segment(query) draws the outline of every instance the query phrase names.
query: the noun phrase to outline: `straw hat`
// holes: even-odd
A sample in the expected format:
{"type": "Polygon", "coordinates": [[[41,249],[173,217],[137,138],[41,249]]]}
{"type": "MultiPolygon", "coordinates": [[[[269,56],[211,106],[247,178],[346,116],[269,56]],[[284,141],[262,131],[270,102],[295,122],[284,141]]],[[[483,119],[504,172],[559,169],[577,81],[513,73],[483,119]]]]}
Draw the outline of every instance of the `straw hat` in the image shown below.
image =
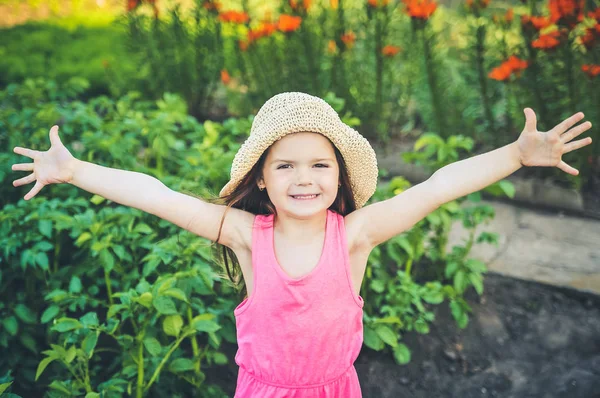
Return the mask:
{"type": "Polygon", "coordinates": [[[254,118],[249,136],[236,153],[232,164],[230,181],[224,186],[220,193],[220,197],[230,194],[255,164],[266,149],[276,141],[288,134],[298,132],[315,132],[320,133],[330,139],[340,152],[346,164],[348,174],[357,209],[363,206],[376,190],[378,174],[377,162],[374,150],[366,139],[359,133],[341,121],[336,111],[326,102],[320,98],[300,92],[284,92],[271,97],[260,109],[254,118]]]}

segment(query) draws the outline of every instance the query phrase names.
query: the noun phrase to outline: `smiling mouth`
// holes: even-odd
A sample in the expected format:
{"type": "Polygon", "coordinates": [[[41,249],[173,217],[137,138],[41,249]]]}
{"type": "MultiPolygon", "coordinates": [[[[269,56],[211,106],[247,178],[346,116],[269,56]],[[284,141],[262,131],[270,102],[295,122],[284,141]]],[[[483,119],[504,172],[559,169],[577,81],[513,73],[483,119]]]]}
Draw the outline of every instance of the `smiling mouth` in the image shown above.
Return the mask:
{"type": "Polygon", "coordinates": [[[293,198],[299,200],[309,200],[317,198],[320,194],[314,194],[312,195],[289,195],[293,198]]]}

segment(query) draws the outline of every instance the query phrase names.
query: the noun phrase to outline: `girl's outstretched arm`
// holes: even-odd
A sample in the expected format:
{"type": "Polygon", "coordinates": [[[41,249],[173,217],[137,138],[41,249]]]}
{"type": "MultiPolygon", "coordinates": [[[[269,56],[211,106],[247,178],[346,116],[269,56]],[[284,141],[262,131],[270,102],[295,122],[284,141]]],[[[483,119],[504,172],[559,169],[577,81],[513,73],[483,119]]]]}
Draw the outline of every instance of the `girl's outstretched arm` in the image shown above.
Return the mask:
{"type": "Polygon", "coordinates": [[[525,127],[517,141],[492,151],[452,163],[439,169],[427,180],[389,199],[366,206],[351,213],[346,218],[346,222],[356,225],[361,234],[361,242],[372,248],[410,228],[442,204],[480,190],[508,176],[523,166],[555,166],[572,175],[577,175],[579,172],[561,160],[561,155],[592,143],[591,137],[571,142],[570,141],[591,127],[591,123],[587,122],[570,129],[575,123],[583,118],[583,113],[578,113],[565,120],[548,132],[544,133],[537,131],[535,113],[529,108],[525,108],[525,114],[527,119],[525,127]]]}
{"type": "MultiPolygon", "coordinates": [[[[45,185],[63,183],[68,183],[117,203],[147,212],[167,220],[198,235],[214,241],[217,239],[221,218],[225,211],[225,206],[214,204],[171,190],[155,177],[143,173],[106,167],[74,158],[62,143],[58,134],[58,126],[53,126],[50,132],[51,149],[45,152],[15,146],[14,152],[33,159],[33,163],[14,164],[11,170],[31,171],[32,173],[13,182],[14,187],[34,182],[34,186],[25,196],[25,200],[29,200],[38,193],[45,185]]],[[[249,233],[254,215],[232,207],[225,218],[219,242],[233,249],[249,247],[249,233]]]]}
{"type": "Polygon", "coordinates": [[[575,141],[568,142],[593,126],[589,121],[569,129],[583,118],[584,114],[580,112],[568,118],[547,132],[538,132],[536,126],[536,117],[534,111],[530,108],[525,108],[526,122],[524,130],[516,141],[498,149],[466,159],[449,164],[436,171],[432,177],[436,186],[435,190],[440,202],[444,203],[480,190],[510,175],[523,166],[540,166],[557,167],[571,175],[578,175],[578,171],[561,160],[562,155],[590,144],[593,140],[589,137],[575,141]]]}

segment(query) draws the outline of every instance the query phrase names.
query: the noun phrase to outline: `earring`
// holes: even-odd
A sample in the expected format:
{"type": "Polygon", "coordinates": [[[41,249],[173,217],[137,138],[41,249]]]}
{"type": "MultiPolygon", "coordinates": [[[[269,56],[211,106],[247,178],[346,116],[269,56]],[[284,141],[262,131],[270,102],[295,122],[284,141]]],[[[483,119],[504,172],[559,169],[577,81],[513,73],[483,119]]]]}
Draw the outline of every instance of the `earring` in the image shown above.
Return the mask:
{"type": "Polygon", "coordinates": [[[342,183],[338,184],[338,188],[340,188],[342,184],[340,184],[342,183]]]}
{"type": "Polygon", "coordinates": [[[262,191],[266,188],[263,187],[259,187],[259,190],[262,191]]]}

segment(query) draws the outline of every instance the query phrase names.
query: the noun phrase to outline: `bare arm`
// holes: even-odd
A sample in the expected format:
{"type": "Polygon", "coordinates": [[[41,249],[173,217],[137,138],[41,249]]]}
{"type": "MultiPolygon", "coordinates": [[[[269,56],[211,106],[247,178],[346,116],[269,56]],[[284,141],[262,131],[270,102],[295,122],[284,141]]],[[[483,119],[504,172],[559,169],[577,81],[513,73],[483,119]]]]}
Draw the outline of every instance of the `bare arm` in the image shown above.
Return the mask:
{"type": "Polygon", "coordinates": [[[80,188],[120,204],[138,209],[155,215],[162,199],[169,188],[153,176],[138,172],[106,167],[85,161],[74,159],[72,166],[73,174],[69,183],[80,188]]]}

